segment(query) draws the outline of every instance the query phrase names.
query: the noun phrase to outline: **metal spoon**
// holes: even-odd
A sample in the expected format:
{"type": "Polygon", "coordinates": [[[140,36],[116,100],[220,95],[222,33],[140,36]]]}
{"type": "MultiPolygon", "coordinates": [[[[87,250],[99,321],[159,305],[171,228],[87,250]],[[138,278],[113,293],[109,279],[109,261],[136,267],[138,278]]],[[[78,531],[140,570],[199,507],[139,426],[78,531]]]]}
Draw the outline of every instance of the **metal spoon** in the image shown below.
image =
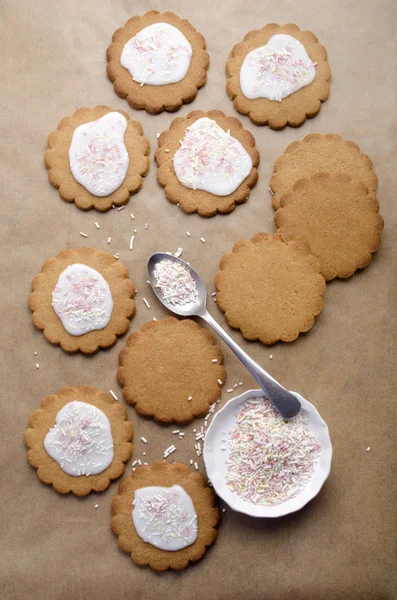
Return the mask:
{"type": "Polygon", "coordinates": [[[282,386],[257,363],[227,334],[207,311],[206,306],[207,290],[204,282],[197,272],[183,260],[167,253],[157,252],[151,256],[148,262],[148,274],[151,285],[154,292],[163,305],[171,311],[181,316],[197,316],[205,320],[218,334],[242,362],[259,384],[282,417],[288,419],[297,415],[302,407],[299,400],[282,386]],[[197,288],[198,294],[196,301],[185,304],[171,304],[164,300],[162,293],[156,286],[156,279],[154,275],[154,270],[157,263],[164,259],[182,264],[189,270],[197,288]]]}

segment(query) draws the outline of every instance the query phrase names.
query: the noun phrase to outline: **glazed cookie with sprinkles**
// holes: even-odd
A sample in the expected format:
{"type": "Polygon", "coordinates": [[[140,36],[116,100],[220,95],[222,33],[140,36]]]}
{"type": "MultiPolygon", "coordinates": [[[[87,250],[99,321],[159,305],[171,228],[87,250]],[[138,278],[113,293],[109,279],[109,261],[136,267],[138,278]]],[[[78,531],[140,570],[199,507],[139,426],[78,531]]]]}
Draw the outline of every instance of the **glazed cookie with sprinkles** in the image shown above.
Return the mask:
{"type": "Polygon", "coordinates": [[[318,259],[310,253],[306,244],[291,241],[285,243],[278,234],[272,236],[264,233],[258,233],[249,240],[241,240],[234,246],[232,251],[223,256],[220,263],[220,269],[215,276],[215,284],[217,291],[217,304],[224,313],[226,320],[230,326],[241,331],[244,338],[251,340],[259,340],[265,344],[273,344],[280,340],[290,342],[296,339],[300,333],[309,331],[314,324],[315,318],[321,311],[323,306],[322,296],[325,290],[325,281],[320,272],[320,265],[318,259]]]}
{"type": "Polygon", "coordinates": [[[346,174],[356,181],[362,181],[371,193],[376,191],[378,182],[377,177],[372,167],[372,162],[369,156],[363,153],[355,142],[344,140],[337,134],[321,134],[313,133],[306,136],[303,140],[295,141],[288,145],[284,154],[277,159],[274,165],[274,172],[270,182],[270,190],[273,195],[272,203],[276,211],[280,206],[280,200],[283,194],[291,191],[294,185],[299,179],[310,177],[318,172],[338,172],[346,174]]]}
{"type": "Polygon", "coordinates": [[[227,91],[237,111],[249,117],[255,125],[266,125],[275,130],[284,128],[287,124],[296,127],[302,125],[308,117],[312,118],[320,112],[321,105],[329,96],[331,73],[327,60],[327,53],[314,34],[308,31],[301,31],[297,25],[289,24],[282,26],[275,24],[268,24],[263,29],[249,32],[241,42],[234,46],[226,66],[227,80],[227,91]]]}
{"type": "Polygon", "coordinates": [[[206,71],[209,65],[209,59],[204,38],[186,19],[182,19],[171,12],[160,13],[156,11],[150,11],[142,16],[135,16],[128,20],[124,27],[120,28],[113,34],[112,43],[107,50],[107,75],[114,85],[115,92],[121,97],[126,99],[134,109],[144,109],[150,113],[156,114],[164,111],[174,111],[180,108],[182,104],[192,102],[195,98],[198,91],[206,82],[206,71]]]}
{"type": "Polygon", "coordinates": [[[98,251],[85,247],[74,250],[64,249],[54,258],[50,258],[43,264],[41,272],[34,277],[32,284],[33,291],[29,297],[29,306],[32,311],[33,324],[43,332],[47,340],[53,344],[59,345],[67,352],[72,353],[80,351],[86,354],[93,354],[101,348],[107,348],[114,345],[118,337],[126,332],[136,309],[134,300],[135,286],[128,276],[127,268],[115,259],[113,255],[105,251],[98,251]]]}
{"type": "Polygon", "coordinates": [[[291,191],[281,197],[280,208],[275,212],[274,221],[283,240],[299,240],[308,244],[313,254],[318,258],[322,275],[328,281],[336,277],[348,278],[357,270],[367,266],[381,243],[381,233],[384,224],[383,219],[379,214],[379,204],[374,192],[370,192],[363,182],[354,181],[345,173],[335,173],[319,172],[308,178],[298,180],[291,191]]]}
{"type": "Polygon", "coordinates": [[[219,517],[215,493],[207,484],[203,474],[191,472],[187,466],[177,463],[158,462],[148,466],[139,466],[135,472],[120,483],[118,495],[114,499],[112,505],[113,516],[111,524],[112,530],[118,537],[119,548],[131,555],[132,561],[141,566],[149,566],[156,571],[164,571],[168,569],[181,570],[202,558],[208,549],[216,540],[219,517]]]}
{"type": "Polygon", "coordinates": [[[62,199],[77,206],[81,210],[95,209],[103,213],[113,207],[125,205],[133,194],[139,191],[143,184],[143,178],[149,171],[149,159],[150,143],[144,136],[142,128],[138,121],[132,120],[125,111],[113,110],[106,106],[98,106],[92,109],[84,107],[76,111],[73,116],[64,118],[59,124],[57,129],[48,136],[48,149],[44,155],[50,183],[57,188],[62,199]]]}
{"type": "Polygon", "coordinates": [[[124,474],[125,464],[132,455],[132,445],[133,425],[128,421],[125,408],[115,401],[107,391],[98,391],[90,386],[83,386],[78,388],[64,387],[56,394],[48,396],[41,402],[41,407],[32,413],[29,420],[29,427],[24,436],[25,443],[28,448],[28,460],[35,469],[40,480],[44,483],[52,485],[56,491],[63,494],[72,493],[78,496],[86,496],[92,491],[100,492],[106,490],[112,481],[124,474]]]}
{"type": "Polygon", "coordinates": [[[247,201],[252,187],[256,184],[258,177],[259,154],[255,146],[255,139],[249,131],[245,130],[238,119],[226,116],[220,111],[214,110],[209,112],[193,111],[184,118],[175,119],[168,130],[162,133],[159,139],[159,147],[156,151],[155,158],[158,166],[157,179],[161,186],[165,188],[166,197],[171,202],[179,205],[183,211],[189,213],[198,212],[201,216],[210,217],[218,213],[226,214],[231,212],[236,205],[247,201]]]}
{"type": "Polygon", "coordinates": [[[167,317],[157,322],[149,321],[137,332],[132,333],[127,340],[127,346],[120,352],[119,361],[118,380],[123,389],[124,398],[128,403],[133,404],[140,415],[153,418],[161,424],[187,424],[197,417],[205,415],[213,402],[220,398],[222,386],[227,378],[223,365],[223,355],[212,334],[192,320],[187,319],[180,321],[174,317],[167,317]]]}

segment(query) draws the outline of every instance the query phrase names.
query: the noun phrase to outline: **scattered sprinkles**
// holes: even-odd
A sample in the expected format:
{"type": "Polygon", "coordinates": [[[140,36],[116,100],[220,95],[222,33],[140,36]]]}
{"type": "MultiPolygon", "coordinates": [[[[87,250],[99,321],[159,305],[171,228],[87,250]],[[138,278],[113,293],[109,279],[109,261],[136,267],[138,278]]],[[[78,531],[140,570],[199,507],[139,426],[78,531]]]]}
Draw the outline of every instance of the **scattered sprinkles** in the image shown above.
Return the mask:
{"type": "Polygon", "coordinates": [[[147,439],[145,437],[141,436],[141,438],[140,438],[142,442],[146,444],[147,443],[147,439]]]}
{"type": "Polygon", "coordinates": [[[205,238],[201,237],[200,240],[202,243],[206,243],[206,242],[205,238]]]}
{"type": "Polygon", "coordinates": [[[131,251],[133,250],[133,246],[135,237],[136,236],[132,235],[130,241],[129,247],[131,251]]]}
{"type": "Polygon", "coordinates": [[[79,232],[81,236],[87,238],[88,236],[88,234],[83,232],[79,232]]]}
{"type": "Polygon", "coordinates": [[[139,536],[147,542],[161,548],[177,550],[193,543],[197,537],[197,516],[190,498],[183,489],[178,486],[173,486],[169,488],[143,488],[136,490],[133,502],[133,520],[139,536]]]}
{"type": "Polygon", "coordinates": [[[193,190],[200,189],[222,196],[228,195],[237,189],[240,184],[249,174],[252,168],[252,159],[239,141],[230,135],[230,131],[226,132],[219,126],[215,120],[204,117],[197,120],[185,130],[183,140],[179,141],[181,145],[175,154],[173,160],[175,173],[179,181],[185,186],[193,190]]]}
{"type": "Polygon", "coordinates": [[[73,476],[87,476],[100,473],[110,465],[113,459],[113,443],[110,431],[110,424],[105,414],[94,406],[83,402],[76,401],[66,404],[56,416],[56,424],[47,434],[44,441],[45,449],[52,458],[57,461],[63,471],[73,476]]]}
{"type": "Polygon", "coordinates": [[[290,38],[281,45],[277,45],[277,41],[272,44],[271,41],[267,44],[251,52],[247,57],[248,65],[253,70],[252,74],[254,78],[254,84],[252,87],[253,98],[270,96],[270,99],[281,102],[281,100],[312,81],[317,63],[311,61],[308,56],[306,60],[298,55],[303,45],[291,36],[283,36],[290,38]]]}
{"type": "Polygon", "coordinates": [[[320,455],[321,447],[309,429],[305,420],[301,414],[287,422],[283,420],[267,398],[248,400],[240,406],[235,416],[236,424],[232,430],[229,442],[229,455],[227,463],[226,483],[229,488],[245,500],[257,505],[278,505],[298,495],[304,488],[312,477],[316,463],[320,455]]]}
{"type": "Polygon", "coordinates": [[[175,252],[174,256],[178,258],[182,255],[183,249],[180,247],[179,246],[176,252],[175,252]]]}
{"type": "Polygon", "coordinates": [[[156,281],[155,287],[160,289],[164,300],[169,304],[173,305],[177,304],[182,305],[195,301],[198,296],[196,285],[188,268],[183,264],[170,260],[164,259],[157,263],[154,270],[154,274],[156,281]]]}
{"type": "Polygon", "coordinates": [[[114,400],[118,401],[118,398],[115,393],[111,390],[109,390],[109,392],[114,399],[114,400]]]}
{"type": "Polygon", "coordinates": [[[95,223],[95,227],[98,229],[100,229],[100,225],[96,222],[95,223]]]}
{"type": "Polygon", "coordinates": [[[142,299],[148,309],[150,309],[150,305],[146,298],[144,298],[142,299]]]}

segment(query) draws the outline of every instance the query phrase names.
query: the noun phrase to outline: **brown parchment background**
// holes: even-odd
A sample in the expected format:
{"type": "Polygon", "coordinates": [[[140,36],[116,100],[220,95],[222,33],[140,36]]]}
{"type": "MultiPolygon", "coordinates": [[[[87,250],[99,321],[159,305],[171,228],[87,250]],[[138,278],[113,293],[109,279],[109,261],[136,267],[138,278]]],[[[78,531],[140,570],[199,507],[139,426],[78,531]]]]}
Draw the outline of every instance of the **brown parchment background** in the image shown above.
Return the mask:
{"type": "MultiPolygon", "coordinates": [[[[395,361],[396,263],[393,247],[396,237],[396,36],[397,4],[392,0],[337,0],[265,2],[239,0],[186,2],[64,0],[60,1],[0,0],[1,88],[1,361],[0,598],[5,599],[140,599],[355,600],[397,599],[396,550],[396,365],[395,361]],[[218,541],[202,561],[181,573],[156,573],[132,564],[128,555],[121,552],[110,529],[110,505],[118,485],[114,482],[106,492],[82,499],[61,496],[39,481],[27,461],[22,437],[30,414],[46,395],[65,385],[93,384],[99,389],[113,389],[123,402],[116,376],[118,354],[125,344],[125,336],[112,349],[92,357],[70,356],[46,342],[42,334],[33,327],[27,303],[31,280],[46,259],[66,247],[84,245],[119,252],[138,288],[136,317],[132,321],[131,332],[150,318],[165,315],[145,282],[145,260],[156,250],[176,251],[178,246],[204,277],[210,293],[220,257],[239,239],[273,229],[271,199],[267,189],[274,161],[289,143],[311,132],[335,132],[358,143],[372,158],[379,178],[379,198],[385,222],[383,245],[368,268],[346,281],[334,281],[327,286],[324,309],[312,330],[293,343],[268,347],[244,341],[237,331],[231,335],[289,389],[298,391],[315,404],[329,425],[334,451],[331,475],[319,496],[298,514],[277,520],[256,520],[228,511],[222,515],[218,541]],[[259,181],[248,202],[229,215],[206,220],[196,215],[186,215],[167,201],[156,181],[153,159],[157,133],[167,128],[172,119],[195,109],[219,109],[238,117],[226,94],[224,69],[230,49],[249,31],[270,22],[295,23],[316,33],[327,49],[333,74],[331,95],[318,116],[301,127],[276,132],[253,126],[247,118],[239,117],[256,138],[261,157],[259,181]],[[140,121],[152,145],[151,170],[140,193],[121,212],[85,213],[62,201],[49,183],[43,161],[47,134],[79,107],[101,104],[125,110],[140,121]],[[183,107],[177,114],[154,116],[134,111],[116,95],[105,74],[105,53],[113,32],[130,17],[152,9],[172,10],[189,19],[206,38],[211,59],[207,83],[193,104],[183,107]],[[127,248],[134,228],[138,228],[133,253],[127,248]],[[152,303],[149,311],[142,302],[143,295],[152,303]],[[79,232],[89,233],[86,241],[79,232]]],[[[148,462],[158,459],[173,441],[170,429],[138,418],[130,406],[127,411],[135,426],[135,460],[146,450],[148,462]],[[145,447],[139,439],[142,434],[150,441],[145,447]]],[[[227,388],[242,379],[246,390],[256,385],[232,354],[226,350],[227,388]]],[[[193,428],[203,424],[199,420],[187,427],[184,442],[178,441],[174,459],[186,462],[193,456],[193,428]]],[[[208,309],[222,325],[225,320],[211,298],[208,309]]],[[[223,392],[222,403],[232,396],[223,392]]]]}

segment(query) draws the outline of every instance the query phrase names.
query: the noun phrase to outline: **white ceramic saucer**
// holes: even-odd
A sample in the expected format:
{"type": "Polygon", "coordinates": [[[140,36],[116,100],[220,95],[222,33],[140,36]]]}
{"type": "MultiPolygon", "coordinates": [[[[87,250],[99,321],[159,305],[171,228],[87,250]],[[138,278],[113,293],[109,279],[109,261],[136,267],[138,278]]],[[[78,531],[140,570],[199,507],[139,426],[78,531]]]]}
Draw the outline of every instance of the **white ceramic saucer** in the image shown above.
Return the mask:
{"type": "Polygon", "coordinates": [[[235,423],[235,415],[240,405],[250,398],[264,398],[264,390],[250,390],[230,400],[214,417],[206,433],[203,456],[208,476],[216,492],[233,510],[257,517],[279,517],[299,510],[317,495],[330,473],[332,454],[332,447],[327,426],[314,406],[297,393],[291,392],[300,400],[302,407],[301,412],[306,417],[309,427],[321,446],[321,453],[312,478],[299,495],[281,504],[273,506],[256,505],[243,499],[227,487],[225,478],[226,472],[226,465],[229,455],[229,450],[221,450],[226,444],[221,444],[221,437],[228,438],[235,423]]]}

